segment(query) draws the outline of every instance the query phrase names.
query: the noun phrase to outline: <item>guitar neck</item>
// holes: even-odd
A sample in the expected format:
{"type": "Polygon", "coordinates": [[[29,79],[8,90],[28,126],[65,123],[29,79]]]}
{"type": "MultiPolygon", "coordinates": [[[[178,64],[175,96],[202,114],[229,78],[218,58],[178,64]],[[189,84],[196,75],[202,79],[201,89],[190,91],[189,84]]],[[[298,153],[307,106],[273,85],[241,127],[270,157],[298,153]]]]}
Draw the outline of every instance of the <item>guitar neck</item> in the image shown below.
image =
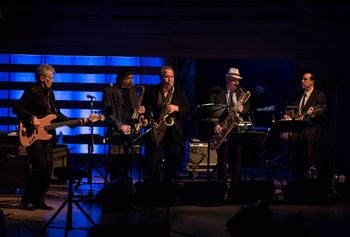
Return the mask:
{"type": "Polygon", "coordinates": [[[79,124],[81,121],[81,119],[73,119],[75,120],[71,120],[62,122],[55,123],[48,125],[45,126],[45,131],[51,130],[59,127],[72,125],[79,124]]]}

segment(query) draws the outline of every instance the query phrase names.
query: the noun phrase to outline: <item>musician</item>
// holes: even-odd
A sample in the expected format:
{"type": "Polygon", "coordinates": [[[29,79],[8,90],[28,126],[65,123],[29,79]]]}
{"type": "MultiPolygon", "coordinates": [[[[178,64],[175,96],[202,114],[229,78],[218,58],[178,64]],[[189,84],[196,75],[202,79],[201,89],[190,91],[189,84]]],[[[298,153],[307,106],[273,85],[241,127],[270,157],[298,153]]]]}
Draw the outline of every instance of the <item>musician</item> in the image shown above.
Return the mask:
{"type": "MultiPolygon", "coordinates": [[[[124,145],[124,153],[132,152],[128,147],[135,133],[135,126],[136,121],[133,121],[132,116],[135,111],[140,115],[145,113],[145,107],[139,103],[141,98],[140,97],[142,92],[139,87],[133,85],[133,71],[127,67],[123,67],[118,71],[115,85],[110,85],[104,89],[102,104],[104,113],[105,113],[107,122],[111,129],[110,128],[107,135],[112,141],[113,145],[124,145]]],[[[111,159],[111,168],[110,179],[112,180],[118,178],[126,177],[129,168],[128,157],[124,157],[124,159],[119,159],[122,163],[118,163],[118,159],[111,159]]]]}
{"type": "Polygon", "coordinates": [[[152,139],[148,140],[146,150],[147,166],[145,170],[145,179],[149,179],[152,181],[162,181],[166,182],[175,181],[177,173],[181,168],[181,163],[184,150],[182,124],[181,119],[186,117],[190,111],[190,105],[187,97],[184,91],[179,86],[175,85],[175,80],[174,69],[170,66],[164,66],[160,69],[161,83],[149,89],[145,98],[146,107],[150,109],[151,117],[153,117],[154,123],[153,130],[151,134],[152,139]],[[169,126],[165,125],[161,118],[163,114],[167,114],[169,119],[173,121],[173,124],[169,126]],[[155,134],[158,134],[161,129],[164,129],[164,135],[161,139],[157,139],[155,134]]]}
{"type": "MultiPolygon", "coordinates": [[[[37,128],[41,125],[39,120],[50,114],[54,114],[58,117],[51,122],[69,121],[69,118],[62,114],[56,102],[52,87],[54,80],[55,69],[51,65],[45,64],[41,64],[36,68],[35,78],[37,83],[33,86],[25,90],[20,99],[13,107],[13,113],[17,115],[26,128],[37,128]]],[[[48,191],[52,170],[53,148],[56,144],[56,134],[54,129],[47,132],[54,136],[49,140],[37,140],[29,146],[27,148],[27,152],[31,165],[31,171],[27,186],[23,194],[21,201],[21,208],[31,210],[36,209],[51,210],[54,208],[46,204],[45,199],[45,195],[48,191]],[[28,206],[32,203],[33,207],[28,206]]],[[[87,119],[82,119],[81,124],[86,123],[87,119]]]]}
{"type": "MultiPolygon", "coordinates": [[[[217,104],[227,105],[227,110],[220,115],[219,121],[214,127],[214,134],[220,134],[223,128],[221,124],[225,119],[227,117],[229,108],[235,106],[240,97],[246,90],[240,87],[240,82],[242,78],[237,68],[230,68],[225,76],[225,80],[226,82],[225,87],[215,87],[211,89],[210,94],[210,102],[217,104]]],[[[228,166],[230,166],[231,172],[231,189],[237,188],[238,184],[240,180],[240,173],[242,158],[243,146],[232,141],[233,137],[229,135],[228,136],[218,149],[217,151],[218,153],[216,172],[217,179],[226,180],[228,175],[228,166]]],[[[245,121],[250,120],[249,115],[249,103],[248,101],[244,103],[237,106],[237,111],[239,115],[240,120],[245,121]]],[[[236,126],[232,132],[237,132],[238,127],[236,126]]]]}
{"type": "Polygon", "coordinates": [[[303,75],[300,81],[303,92],[294,103],[295,107],[298,107],[297,111],[293,111],[293,113],[288,113],[284,115],[284,119],[292,119],[308,121],[308,125],[302,132],[290,134],[290,138],[288,138],[291,148],[295,165],[295,174],[296,178],[306,177],[307,176],[314,179],[317,178],[320,162],[319,157],[322,157],[321,150],[321,134],[326,122],[325,111],[326,101],[326,97],[325,93],[315,88],[315,77],[313,73],[307,72],[303,74],[303,75]]]}

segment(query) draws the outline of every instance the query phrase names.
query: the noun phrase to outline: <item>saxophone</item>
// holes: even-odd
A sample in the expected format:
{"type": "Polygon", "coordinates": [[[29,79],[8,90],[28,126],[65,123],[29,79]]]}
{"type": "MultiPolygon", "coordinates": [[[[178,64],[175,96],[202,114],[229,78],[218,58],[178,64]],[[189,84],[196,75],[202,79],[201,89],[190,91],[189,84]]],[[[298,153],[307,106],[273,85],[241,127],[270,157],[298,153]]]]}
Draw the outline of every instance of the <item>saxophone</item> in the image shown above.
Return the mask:
{"type": "Polygon", "coordinates": [[[218,149],[227,136],[236,125],[240,122],[240,118],[238,113],[237,112],[239,106],[247,102],[250,96],[251,96],[251,92],[249,91],[242,91],[242,94],[241,94],[239,99],[235,105],[229,108],[228,114],[225,119],[221,124],[222,129],[221,133],[213,135],[210,141],[210,150],[214,150],[218,149]]]}
{"type": "Polygon", "coordinates": [[[170,87],[167,95],[163,101],[162,106],[162,110],[160,115],[158,125],[160,126],[157,128],[155,128],[151,131],[153,131],[152,136],[153,134],[153,139],[158,145],[162,140],[163,138],[167,127],[172,126],[174,123],[174,118],[168,113],[167,112],[167,106],[171,104],[171,102],[173,95],[174,91],[174,87],[170,87]]]}
{"type": "Polygon", "coordinates": [[[139,86],[135,86],[135,87],[139,87],[141,90],[141,94],[138,101],[137,106],[136,106],[132,115],[132,121],[137,121],[134,125],[134,133],[138,135],[141,129],[141,128],[148,125],[148,120],[144,118],[146,117],[144,115],[140,115],[140,114],[138,111],[139,107],[140,107],[143,100],[144,93],[145,91],[145,87],[140,85],[139,86]]]}

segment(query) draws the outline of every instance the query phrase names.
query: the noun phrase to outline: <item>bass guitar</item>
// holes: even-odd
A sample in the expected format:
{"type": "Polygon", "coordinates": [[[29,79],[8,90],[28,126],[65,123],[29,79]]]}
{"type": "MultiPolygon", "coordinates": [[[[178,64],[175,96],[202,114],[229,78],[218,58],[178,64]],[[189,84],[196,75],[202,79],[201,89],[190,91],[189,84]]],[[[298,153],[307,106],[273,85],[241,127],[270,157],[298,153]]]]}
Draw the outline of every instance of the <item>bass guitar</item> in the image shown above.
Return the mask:
{"type": "MultiPolygon", "coordinates": [[[[40,123],[40,125],[37,129],[33,128],[28,128],[24,126],[22,122],[21,123],[20,121],[18,135],[19,133],[19,138],[21,145],[25,147],[29,146],[35,142],[37,140],[48,140],[52,138],[52,135],[47,132],[47,131],[60,127],[64,126],[75,125],[81,123],[81,119],[76,119],[62,122],[52,123],[50,122],[58,117],[54,114],[51,114],[41,119],[38,119],[40,123]]],[[[88,120],[88,121],[93,122],[99,121],[99,120],[103,121],[105,119],[103,115],[90,114],[88,120]]]]}

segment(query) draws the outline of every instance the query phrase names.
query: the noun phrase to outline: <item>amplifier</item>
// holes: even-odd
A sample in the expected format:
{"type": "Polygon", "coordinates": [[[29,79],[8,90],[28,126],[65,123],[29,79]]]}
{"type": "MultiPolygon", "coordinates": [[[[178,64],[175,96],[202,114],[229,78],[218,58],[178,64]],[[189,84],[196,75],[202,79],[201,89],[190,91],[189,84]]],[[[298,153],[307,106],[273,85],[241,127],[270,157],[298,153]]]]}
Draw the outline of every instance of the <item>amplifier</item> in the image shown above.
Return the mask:
{"type": "MultiPolygon", "coordinates": [[[[208,169],[208,143],[206,142],[191,142],[193,143],[188,143],[188,162],[186,168],[187,172],[206,172],[208,169]]],[[[209,170],[210,168],[211,172],[216,165],[217,161],[217,152],[212,150],[210,150],[210,157],[209,170]]]]}
{"type": "Polygon", "coordinates": [[[51,180],[57,180],[57,178],[58,177],[54,176],[54,169],[58,167],[67,167],[67,166],[68,146],[66,145],[56,144],[58,145],[54,148],[53,149],[53,167],[51,175],[51,180]]]}
{"type": "Polygon", "coordinates": [[[3,140],[1,145],[0,143],[0,188],[10,189],[23,188],[27,185],[28,175],[29,175],[30,165],[26,155],[21,155],[19,147],[17,143],[7,144],[2,144],[7,141],[3,140]]]}

